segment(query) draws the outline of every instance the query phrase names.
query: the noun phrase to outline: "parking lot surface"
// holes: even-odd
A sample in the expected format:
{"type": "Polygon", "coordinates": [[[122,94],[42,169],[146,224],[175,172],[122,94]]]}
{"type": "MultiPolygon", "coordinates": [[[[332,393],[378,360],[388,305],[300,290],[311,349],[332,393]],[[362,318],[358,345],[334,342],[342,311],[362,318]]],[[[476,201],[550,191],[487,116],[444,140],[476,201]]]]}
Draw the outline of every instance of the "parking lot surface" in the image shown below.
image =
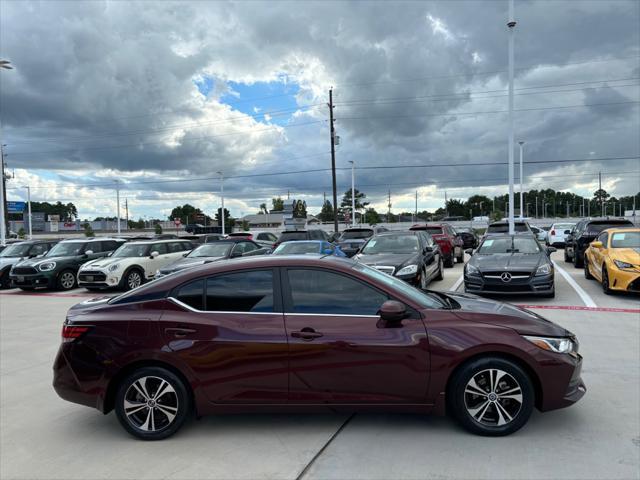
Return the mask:
{"type": "MultiPolygon", "coordinates": [[[[562,252],[556,252],[556,298],[509,297],[508,301],[533,308],[536,312],[570,329],[578,336],[584,358],[583,377],[588,390],[584,398],[571,408],[541,414],[536,411],[525,428],[506,438],[487,438],[469,435],[449,419],[416,415],[374,414],[243,415],[207,417],[190,423],[178,435],[160,442],[142,442],[129,437],[120,427],[113,413],[105,416],[96,411],[58,399],[51,386],[53,360],[60,341],[60,329],[68,307],[92,295],[82,291],[25,293],[18,290],[0,291],[0,478],[77,479],[208,478],[343,479],[366,478],[382,479],[429,478],[508,479],[525,478],[548,479],[640,479],[640,303],[637,297],[603,294],[597,282],[585,280],[582,271],[562,262],[562,252]]],[[[445,279],[430,286],[437,290],[461,289],[462,264],[445,270],[445,279]]]]}

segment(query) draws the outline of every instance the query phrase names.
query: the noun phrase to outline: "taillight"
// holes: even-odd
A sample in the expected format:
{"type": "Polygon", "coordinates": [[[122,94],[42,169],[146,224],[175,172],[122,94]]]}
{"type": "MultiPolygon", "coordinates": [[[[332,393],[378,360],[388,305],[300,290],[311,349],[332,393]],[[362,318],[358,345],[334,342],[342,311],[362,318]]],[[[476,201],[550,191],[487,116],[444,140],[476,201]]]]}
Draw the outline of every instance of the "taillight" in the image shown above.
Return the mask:
{"type": "Polygon", "coordinates": [[[555,230],[551,230],[550,234],[553,236],[555,236],[556,235],[555,230]]]}
{"type": "Polygon", "coordinates": [[[85,326],[73,326],[64,324],[62,328],[62,342],[64,343],[73,341],[80,337],[90,330],[91,327],[85,326]]]}

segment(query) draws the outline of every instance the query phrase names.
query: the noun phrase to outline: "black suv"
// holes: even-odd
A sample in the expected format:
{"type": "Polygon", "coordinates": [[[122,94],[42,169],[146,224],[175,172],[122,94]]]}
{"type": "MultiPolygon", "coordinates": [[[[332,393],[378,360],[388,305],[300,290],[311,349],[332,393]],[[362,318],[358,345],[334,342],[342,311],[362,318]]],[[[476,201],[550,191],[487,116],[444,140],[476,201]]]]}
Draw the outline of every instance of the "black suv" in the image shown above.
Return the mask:
{"type": "Polygon", "coordinates": [[[564,261],[573,263],[576,268],[581,268],[584,264],[584,253],[589,244],[597,237],[600,232],[608,228],[633,227],[633,223],[625,219],[618,219],[601,218],[597,219],[584,219],[577,223],[566,238],[566,243],[564,251],[564,261]]]}

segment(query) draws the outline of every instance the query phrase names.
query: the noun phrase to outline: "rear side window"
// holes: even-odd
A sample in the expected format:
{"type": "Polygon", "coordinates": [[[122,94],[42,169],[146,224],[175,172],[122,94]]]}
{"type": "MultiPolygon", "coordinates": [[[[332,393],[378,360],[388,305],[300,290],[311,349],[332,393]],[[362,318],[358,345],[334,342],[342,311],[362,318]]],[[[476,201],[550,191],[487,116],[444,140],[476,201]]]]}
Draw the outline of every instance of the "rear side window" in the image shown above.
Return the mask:
{"type": "Polygon", "coordinates": [[[103,242],[99,241],[93,241],[95,242],[90,242],[86,243],[82,252],[92,251],[94,253],[99,253],[105,251],[104,249],[103,251],[103,242]]]}
{"type": "Polygon", "coordinates": [[[109,241],[103,241],[102,243],[103,247],[103,251],[113,251],[120,247],[124,242],[119,242],[111,240],[109,241]]]}
{"type": "Polygon", "coordinates": [[[171,242],[167,244],[169,254],[170,253],[176,253],[180,252],[184,250],[182,242],[171,242]]]}
{"type": "Polygon", "coordinates": [[[206,279],[206,311],[255,312],[274,312],[273,273],[270,269],[224,274],[206,279]]]}
{"type": "Polygon", "coordinates": [[[152,252],[156,251],[161,255],[166,254],[167,252],[167,244],[165,243],[160,243],[156,244],[153,244],[151,248],[150,247],[150,252],[152,252]]]}
{"type": "Polygon", "coordinates": [[[197,310],[204,310],[204,280],[200,279],[182,286],[178,288],[174,296],[177,300],[197,310]]]}

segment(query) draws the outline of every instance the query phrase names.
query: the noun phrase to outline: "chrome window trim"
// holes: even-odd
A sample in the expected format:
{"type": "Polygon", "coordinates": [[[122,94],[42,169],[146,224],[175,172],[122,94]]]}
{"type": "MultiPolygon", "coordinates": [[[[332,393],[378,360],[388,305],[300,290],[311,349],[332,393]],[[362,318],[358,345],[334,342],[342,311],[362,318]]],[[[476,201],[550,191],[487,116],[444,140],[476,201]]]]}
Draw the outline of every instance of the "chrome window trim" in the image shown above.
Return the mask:
{"type": "Polygon", "coordinates": [[[348,317],[369,318],[373,318],[378,319],[381,317],[378,315],[370,315],[348,314],[338,314],[316,313],[304,313],[288,312],[284,312],[285,315],[308,316],[334,317],[348,317]]]}

